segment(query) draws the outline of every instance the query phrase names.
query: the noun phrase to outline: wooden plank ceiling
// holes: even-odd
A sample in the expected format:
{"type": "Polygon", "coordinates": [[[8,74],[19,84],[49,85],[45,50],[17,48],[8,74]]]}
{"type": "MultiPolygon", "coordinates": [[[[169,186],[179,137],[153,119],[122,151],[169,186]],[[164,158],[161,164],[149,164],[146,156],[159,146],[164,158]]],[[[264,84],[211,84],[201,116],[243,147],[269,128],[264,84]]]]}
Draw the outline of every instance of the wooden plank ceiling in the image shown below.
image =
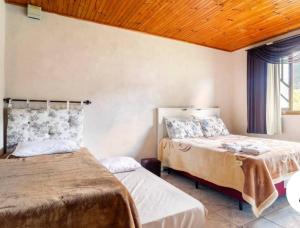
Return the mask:
{"type": "Polygon", "coordinates": [[[6,2],[22,5],[31,4],[41,6],[44,11],[46,11],[100,23],[143,32],[211,47],[229,51],[233,51],[284,33],[300,28],[300,0],[6,0],[6,2]]]}

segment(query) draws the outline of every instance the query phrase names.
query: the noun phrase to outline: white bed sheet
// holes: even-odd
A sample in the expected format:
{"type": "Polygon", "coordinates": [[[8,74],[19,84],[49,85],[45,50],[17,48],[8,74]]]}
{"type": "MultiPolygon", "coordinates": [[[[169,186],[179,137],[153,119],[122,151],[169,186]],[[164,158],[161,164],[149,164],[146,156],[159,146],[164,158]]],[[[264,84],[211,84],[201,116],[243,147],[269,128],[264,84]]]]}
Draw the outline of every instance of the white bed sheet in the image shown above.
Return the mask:
{"type": "Polygon", "coordinates": [[[131,194],[137,208],[143,228],[199,228],[205,226],[205,219],[207,211],[203,204],[197,200],[172,185],[143,168],[138,168],[136,171],[114,174],[125,186],[131,194]]]}

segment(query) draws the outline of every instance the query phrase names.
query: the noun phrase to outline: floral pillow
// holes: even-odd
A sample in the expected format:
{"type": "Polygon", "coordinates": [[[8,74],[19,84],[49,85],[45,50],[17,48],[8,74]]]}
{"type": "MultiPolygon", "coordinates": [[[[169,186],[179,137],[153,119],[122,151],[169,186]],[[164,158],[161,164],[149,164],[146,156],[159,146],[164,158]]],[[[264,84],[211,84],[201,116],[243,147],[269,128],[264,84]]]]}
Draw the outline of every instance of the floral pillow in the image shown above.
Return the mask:
{"type": "Polygon", "coordinates": [[[169,138],[193,138],[202,137],[203,135],[200,123],[191,119],[165,119],[165,122],[169,138]]]}
{"type": "Polygon", "coordinates": [[[28,141],[28,133],[30,117],[30,113],[29,110],[25,109],[8,109],[8,113],[7,134],[7,145],[8,147],[12,147],[16,145],[20,142],[23,142],[28,141]]]}
{"type": "Polygon", "coordinates": [[[43,141],[49,139],[49,124],[48,111],[43,109],[39,109],[41,110],[31,110],[30,113],[30,117],[28,133],[28,141],[43,141]]]}
{"type": "Polygon", "coordinates": [[[69,139],[70,139],[77,142],[80,145],[82,142],[83,127],[84,113],[83,109],[71,109],[69,112],[69,127],[70,125],[69,134],[69,139]]]}
{"type": "Polygon", "coordinates": [[[205,137],[210,137],[224,135],[228,135],[229,133],[229,132],[221,118],[215,117],[211,117],[209,118],[199,120],[200,123],[202,128],[203,133],[205,137]]]}
{"type": "Polygon", "coordinates": [[[70,109],[72,110],[64,109],[50,109],[49,111],[44,109],[37,110],[21,109],[9,109],[8,112],[7,140],[7,146],[11,148],[21,142],[43,141],[51,139],[60,140],[71,140],[75,142],[80,145],[82,140],[83,124],[83,109],[70,109]]]}
{"type": "Polygon", "coordinates": [[[191,120],[186,120],[185,123],[185,130],[187,134],[188,138],[194,138],[203,137],[203,134],[200,122],[196,121],[195,122],[192,118],[191,120]]]}
{"type": "Polygon", "coordinates": [[[50,139],[59,139],[64,140],[69,139],[70,136],[69,135],[70,126],[69,121],[69,111],[66,109],[50,109],[49,112],[49,135],[50,139]]]}
{"type": "Polygon", "coordinates": [[[221,135],[229,135],[230,133],[225,124],[221,118],[217,118],[218,124],[220,127],[221,131],[221,135]]]}

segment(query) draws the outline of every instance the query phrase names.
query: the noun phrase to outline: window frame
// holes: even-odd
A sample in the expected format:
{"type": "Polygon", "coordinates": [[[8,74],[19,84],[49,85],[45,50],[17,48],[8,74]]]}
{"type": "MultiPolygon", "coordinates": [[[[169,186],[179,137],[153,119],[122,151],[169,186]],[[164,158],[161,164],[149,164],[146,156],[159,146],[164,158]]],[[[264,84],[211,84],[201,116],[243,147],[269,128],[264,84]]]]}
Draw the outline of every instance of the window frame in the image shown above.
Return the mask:
{"type": "MultiPolygon", "coordinates": [[[[283,115],[300,115],[300,110],[294,110],[293,105],[294,105],[293,100],[294,92],[293,94],[294,86],[294,67],[293,63],[289,63],[289,82],[290,82],[288,86],[289,86],[289,108],[281,108],[281,111],[283,115]]],[[[286,85],[286,84],[281,78],[280,81],[281,82],[286,85]]],[[[283,75],[283,67],[281,68],[282,72],[281,72],[283,75]]],[[[283,97],[281,94],[280,92],[280,96],[283,97]]]]}

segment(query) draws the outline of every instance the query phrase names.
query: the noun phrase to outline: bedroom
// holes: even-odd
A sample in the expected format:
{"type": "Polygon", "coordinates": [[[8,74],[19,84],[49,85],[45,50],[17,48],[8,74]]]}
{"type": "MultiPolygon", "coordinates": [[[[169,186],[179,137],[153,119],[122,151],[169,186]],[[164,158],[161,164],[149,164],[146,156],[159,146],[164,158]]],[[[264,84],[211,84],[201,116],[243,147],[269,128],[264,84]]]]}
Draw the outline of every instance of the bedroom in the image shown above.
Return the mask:
{"type": "MultiPolygon", "coordinates": [[[[25,106],[27,99],[73,101],[91,100],[92,104],[84,105],[83,144],[98,161],[106,157],[127,156],[133,157],[139,162],[144,158],[157,158],[158,138],[158,108],[219,108],[220,116],[232,135],[247,135],[247,50],[269,43],[298,35],[300,4],[296,1],[258,1],[186,1],[122,1],[119,6],[116,1],[54,1],[48,5],[47,1],[6,1],[0,0],[0,93],[2,98],[24,99],[25,103],[11,101],[12,107],[25,106]],[[40,21],[27,17],[27,2],[42,7],[40,21]],[[89,16],[97,19],[99,23],[90,22],[89,16]]],[[[208,211],[204,227],[235,227],[239,226],[258,227],[297,227],[300,222],[299,214],[289,204],[284,196],[280,198],[260,216],[256,217],[248,204],[244,203],[244,210],[239,210],[237,200],[223,195],[201,183],[198,190],[194,186],[194,180],[185,177],[172,170],[170,174],[163,170],[162,177],[173,185],[200,201],[208,211]]],[[[282,134],[269,136],[265,134],[257,136],[300,142],[299,115],[282,115],[282,134]]],[[[1,123],[0,143],[1,148],[5,146],[5,124],[1,123]]],[[[0,105],[7,108],[8,104],[4,102],[0,105]]],[[[28,101],[30,106],[34,106],[34,101],[28,101]]],[[[176,116],[174,111],[170,116],[176,116]]],[[[6,119],[5,113],[1,118],[6,119]]]]}

